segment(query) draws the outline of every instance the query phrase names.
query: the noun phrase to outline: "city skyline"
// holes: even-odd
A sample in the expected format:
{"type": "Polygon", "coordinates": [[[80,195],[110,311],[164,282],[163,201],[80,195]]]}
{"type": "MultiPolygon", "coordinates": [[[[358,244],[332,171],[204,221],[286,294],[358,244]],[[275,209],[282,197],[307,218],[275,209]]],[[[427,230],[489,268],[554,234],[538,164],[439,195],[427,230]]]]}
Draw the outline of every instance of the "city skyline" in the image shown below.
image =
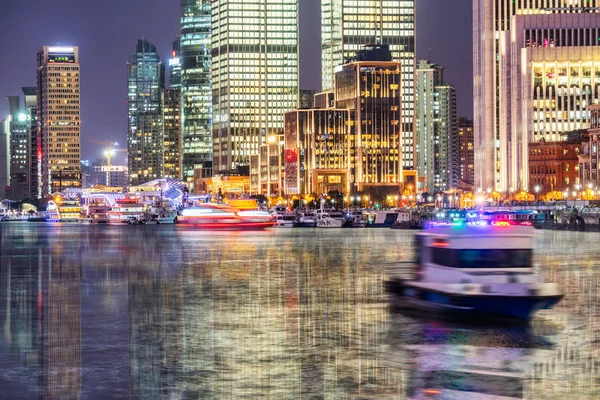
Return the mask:
{"type": "MultiPolygon", "coordinates": [[[[4,49],[13,55],[12,62],[4,67],[4,73],[0,78],[0,95],[5,96],[21,94],[21,87],[35,85],[35,53],[40,46],[60,43],[79,46],[83,71],[82,78],[82,158],[92,160],[101,156],[102,148],[88,141],[94,139],[118,141],[122,148],[126,148],[126,108],[123,100],[126,96],[127,87],[124,67],[131,52],[131,43],[145,35],[156,47],[163,60],[167,60],[171,52],[173,39],[179,32],[180,9],[178,1],[166,8],[161,0],[146,0],[142,9],[137,1],[130,4],[104,3],[102,7],[90,5],[82,6],[74,0],[64,0],[58,8],[54,5],[40,4],[39,15],[48,15],[65,11],[65,18],[74,18],[72,23],[59,26],[45,22],[53,19],[33,19],[37,29],[21,31],[19,42],[9,40],[10,35],[1,35],[0,40],[4,49]],[[95,26],[105,26],[111,28],[98,35],[95,26]],[[98,24],[85,23],[93,18],[98,24]]],[[[440,0],[422,0],[417,3],[417,59],[428,58],[445,66],[448,79],[454,83],[457,89],[459,115],[472,116],[471,33],[470,23],[459,23],[466,18],[470,21],[471,9],[470,1],[451,6],[440,0]]],[[[300,88],[305,89],[319,89],[321,74],[321,62],[315,62],[320,56],[320,0],[301,0],[300,5],[300,88]]],[[[30,17],[24,5],[10,3],[0,18],[2,30],[7,32],[18,29],[17,22],[30,17]]],[[[8,115],[8,104],[0,101],[0,115],[8,115]]],[[[121,163],[125,160],[121,154],[115,161],[121,163]]]]}

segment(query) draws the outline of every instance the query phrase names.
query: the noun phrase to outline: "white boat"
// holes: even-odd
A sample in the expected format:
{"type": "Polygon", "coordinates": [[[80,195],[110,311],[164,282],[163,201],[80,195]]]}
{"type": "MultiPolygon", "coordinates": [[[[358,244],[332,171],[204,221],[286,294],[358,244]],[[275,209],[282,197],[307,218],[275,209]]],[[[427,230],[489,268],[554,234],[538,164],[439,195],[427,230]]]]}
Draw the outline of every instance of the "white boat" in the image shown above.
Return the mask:
{"type": "Polygon", "coordinates": [[[145,209],[144,205],[138,202],[138,199],[128,198],[116,200],[116,203],[111,210],[106,213],[108,219],[108,223],[114,225],[122,225],[137,224],[141,223],[145,209]]]}
{"type": "Polygon", "coordinates": [[[339,213],[339,216],[332,213],[321,210],[317,210],[317,227],[322,228],[340,228],[343,226],[344,222],[343,214],[339,213]]]}
{"type": "Polygon", "coordinates": [[[295,214],[288,213],[287,207],[283,206],[275,206],[270,210],[270,214],[275,218],[275,223],[274,227],[283,227],[287,228],[289,227],[293,227],[296,218],[295,214]]]}
{"type": "Polygon", "coordinates": [[[298,211],[295,218],[294,227],[316,227],[317,223],[317,218],[316,213],[309,210],[303,211],[298,211]]]}
{"type": "Polygon", "coordinates": [[[274,227],[287,228],[289,228],[294,227],[295,221],[295,216],[292,214],[272,214],[275,219],[275,223],[274,227]]]}
{"type": "Polygon", "coordinates": [[[400,298],[399,306],[413,308],[418,307],[446,313],[456,313],[495,318],[500,317],[527,320],[538,310],[551,308],[563,297],[555,283],[543,283],[533,269],[532,261],[535,231],[531,226],[511,226],[506,224],[475,226],[449,224],[421,232],[416,235],[416,260],[410,264],[395,264],[390,266],[389,291],[400,298]]]}
{"type": "Polygon", "coordinates": [[[167,202],[169,201],[157,201],[148,206],[144,214],[143,219],[143,224],[174,224],[177,216],[177,211],[167,202]]]}

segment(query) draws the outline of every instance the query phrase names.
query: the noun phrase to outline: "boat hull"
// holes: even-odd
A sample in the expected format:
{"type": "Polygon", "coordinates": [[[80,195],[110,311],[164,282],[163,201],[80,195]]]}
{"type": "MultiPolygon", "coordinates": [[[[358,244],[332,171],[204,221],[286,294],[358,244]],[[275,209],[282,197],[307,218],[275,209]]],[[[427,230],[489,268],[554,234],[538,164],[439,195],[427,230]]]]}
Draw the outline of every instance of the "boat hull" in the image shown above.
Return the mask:
{"type": "Polygon", "coordinates": [[[208,222],[196,221],[177,220],[177,224],[180,225],[192,227],[196,229],[205,230],[260,230],[272,227],[275,224],[272,222],[247,222],[225,223],[208,222]]]}
{"type": "Polygon", "coordinates": [[[395,306],[411,308],[418,308],[440,313],[453,315],[460,314],[471,317],[496,318],[505,318],[523,321],[529,320],[537,310],[550,309],[562,299],[563,294],[547,295],[535,295],[523,296],[475,294],[459,294],[439,291],[412,286],[407,281],[397,280],[388,281],[388,291],[400,301],[394,302],[395,306]]]}

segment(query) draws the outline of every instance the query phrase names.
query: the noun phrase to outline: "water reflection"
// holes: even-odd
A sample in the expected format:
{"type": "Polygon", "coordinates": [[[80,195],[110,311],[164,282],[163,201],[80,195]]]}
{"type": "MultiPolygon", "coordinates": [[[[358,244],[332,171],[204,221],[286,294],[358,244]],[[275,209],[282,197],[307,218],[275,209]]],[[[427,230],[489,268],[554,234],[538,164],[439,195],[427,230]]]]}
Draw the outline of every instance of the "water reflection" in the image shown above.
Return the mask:
{"type": "Polygon", "coordinates": [[[252,233],[235,232],[210,234],[173,227],[116,227],[0,224],[0,386],[8,398],[68,398],[107,397],[156,399],[171,398],[333,398],[337,399],[414,398],[478,398],[482,394],[519,398],[551,398],[576,392],[581,399],[598,397],[598,250],[593,246],[597,233],[544,232],[540,239],[541,250],[538,260],[546,279],[559,282],[568,295],[558,308],[540,314],[528,328],[476,327],[422,320],[389,311],[381,263],[410,258],[411,233],[388,230],[347,230],[336,232],[305,229],[252,233]]]}

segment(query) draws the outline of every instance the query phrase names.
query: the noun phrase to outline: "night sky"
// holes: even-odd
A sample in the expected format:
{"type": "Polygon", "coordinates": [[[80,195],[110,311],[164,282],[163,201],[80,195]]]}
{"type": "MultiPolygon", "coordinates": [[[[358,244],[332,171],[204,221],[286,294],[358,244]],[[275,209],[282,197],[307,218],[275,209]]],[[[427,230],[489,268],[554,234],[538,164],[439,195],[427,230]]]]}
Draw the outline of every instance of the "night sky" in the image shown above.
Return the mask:
{"type": "MultiPolygon", "coordinates": [[[[82,99],[81,103],[82,123],[82,159],[93,159],[101,154],[101,146],[89,142],[89,139],[114,140],[126,147],[126,62],[139,38],[144,35],[159,48],[164,60],[169,56],[173,40],[179,29],[179,0],[4,0],[0,15],[0,46],[3,54],[0,73],[0,115],[3,119],[8,113],[7,95],[21,95],[21,86],[35,86],[36,51],[42,45],[78,45],[80,49],[82,99]]],[[[417,0],[417,59],[426,58],[446,67],[446,80],[455,85],[457,92],[459,115],[472,116],[472,65],[471,0],[417,0]]],[[[320,29],[319,0],[300,0],[300,53],[301,89],[320,89],[320,29]]]]}

